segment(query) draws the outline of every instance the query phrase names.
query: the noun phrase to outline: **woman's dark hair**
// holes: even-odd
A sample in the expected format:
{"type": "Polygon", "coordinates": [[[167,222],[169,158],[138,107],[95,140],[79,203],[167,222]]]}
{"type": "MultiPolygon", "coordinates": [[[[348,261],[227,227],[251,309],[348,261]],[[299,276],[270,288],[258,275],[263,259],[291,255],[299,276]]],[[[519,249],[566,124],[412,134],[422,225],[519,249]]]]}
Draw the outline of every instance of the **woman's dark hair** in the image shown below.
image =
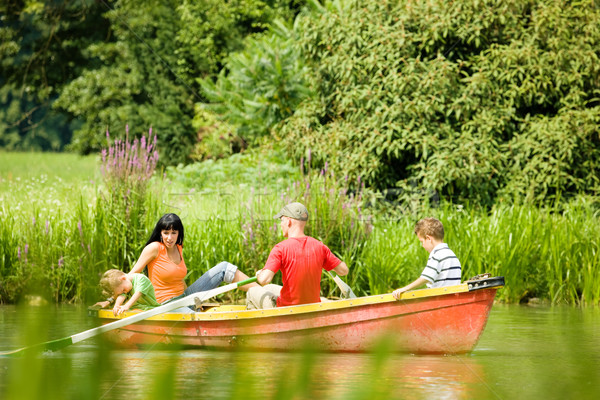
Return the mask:
{"type": "Polygon", "coordinates": [[[169,213],[162,216],[157,223],[149,239],[145,245],[146,246],[151,243],[156,242],[161,242],[161,230],[174,230],[178,231],[178,236],[176,244],[183,246],[184,236],[184,228],[181,219],[177,215],[172,213],[169,213]]]}

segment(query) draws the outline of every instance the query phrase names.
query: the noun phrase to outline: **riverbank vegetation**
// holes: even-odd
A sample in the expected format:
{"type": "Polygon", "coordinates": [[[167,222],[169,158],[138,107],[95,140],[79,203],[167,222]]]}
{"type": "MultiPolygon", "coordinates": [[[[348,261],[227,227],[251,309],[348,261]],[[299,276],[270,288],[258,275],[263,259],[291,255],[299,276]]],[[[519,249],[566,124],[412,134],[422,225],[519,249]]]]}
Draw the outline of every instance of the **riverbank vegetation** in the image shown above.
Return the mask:
{"type": "MultiPolygon", "coordinates": [[[[99,274],[109,267],[129,269],[160,214],[173,211],[183,218],[187,232],[185,255],[193,279],[218,261],[229,260],[250,273],[261,266],[279,234],[271,216],[288,200],[305,201],[312,215],[309,233],[323,240],[353,268],[348,281],[360,295],[387,292],[417,277],[427,258],[411,231],[415,221],[426,215],[438,217],[446,226],[447,240],[464,264],[463,279],[484,272],[507,276],[507,287],[498,294],[501,301],[516,302],[540,299],[554,303],[596,304],[600,302],[598,231],[600,187],[600,11],[594,2],[496,0],[474,1],[263,0],[183,2],[84,1],[9,3],[1,7],[3,44],[0,49],[0,148],[11,150],[72,150],[91,158],[55,157],[49,172],[40,170],[46,155],[1,156],[0,302],[17,302],[33,290],[51,301],[91,301],[99,274]],[[112,160],[126,163],[113,169],[112,160]]],[[[336,295],[335,286],[325,279],[324,295],[336,295]]]]}
{"type": "MultiPolygon", "coordinates": [[[[446,239],[463,263],[463,279],[485,272],[506,277],[507,286],[499,292],[499,300],[512,303],[536,300],[557,304],[596,305],[600,302],[600,213],[595,203],[583,197],[562,206],[560,210],[520,205],[498,205],[489,210],[446,203],[415,205],[393,204],[367,190],[355,192],[345,189],[345,178],[337,179],[330,170],[292,171],[291,164],[273,153],[269,157],[253,153],[215,162],[170,169],[163,174],[155,173],[146,188],[146,193],[127,209],[123,195],[97,173],[88,179],[74,174],[66,181],[60,176],[61,170],[70,175],[68,165],[77,162],[82,170],[101,169],[101,157],[74,158],[54,154],[55,175],[22,179],[3,173],[0,183],[2,230],[0,242],[0,300],[4,303],[18,302],[28,295],[40,296],[51,302],[93,302],[97,297],[96,285],[101,272],[113,266],[127,271],[135,261],[158,217],[166,212],[175,212],[183,218],[186,230],[185,257],[192,280],[220,261],[228,260],[250,273],[262,267],[273,244],[282,239],[276,222],[272,217],[284,203],[294,200],[304,201],[312,214],[308,233],[325,241],[352,268],[347,280],[358,295],[386,293],[416,278],[425,264],[428,254],[420,246],[413,232],[414,222],[424,216],[436,216],[446,227],[446,239]],[[255,186],[258,172],[274,170],[263,186],[255,186]],[[248,176],[232,174],[233,179],[226,181],[227,171],[241,170],[257,172],[248,176]],[[192,184],[193,175],[200,179],[192,184]]],[[[11,155],[14,166],[34,164],[35,153],[11,155]]],[[[335,284],[323,278],[323,294],[339,296],[335,284]]],[[[227,300],[239,300],[239,294],[232,293],[227,300]]]]}

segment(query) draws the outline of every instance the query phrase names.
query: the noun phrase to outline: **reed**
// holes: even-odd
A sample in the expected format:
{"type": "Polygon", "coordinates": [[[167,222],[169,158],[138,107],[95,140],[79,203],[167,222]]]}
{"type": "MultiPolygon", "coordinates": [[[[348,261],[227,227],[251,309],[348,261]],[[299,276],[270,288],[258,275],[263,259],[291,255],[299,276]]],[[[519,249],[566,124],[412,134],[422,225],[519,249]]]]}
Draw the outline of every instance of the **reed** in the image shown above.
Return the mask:
{"type": "MultiPolygon", "coordinates": [[[[207,190],[202,186],[187,189],[174,171],[146,180],[147,189],[137,188],[135,198],[122,195],[128,186],[118,187],[120,179],[63,178],[2,176],[0,187],[0,231],[0,302],[15,302],[29,294],[38,294],[53,302],[96,300],[96,285],[100,274],[107,268],[116,267],[127,271],[137,258],[157,219],[166,212],[179,213],[186,227],[185,257],[191,281],[219,262],[225,260],[234,263],[249,275],[262,268],[273,245],[282,240],[278,222],[272,218],[289,201],[304,201],[311,215],[307,233],[325,242],[352,269],[347,279],[357,294],[364,295],[388,292],[417,278],[429,257],[413,233],[414,222],[423,217],[434,216],[444,223],[447,242],[461,260],[464,280],[484,272],[505,276],[508,285],[498,293],[499,300],[512,303],[539,300],[555,304],[598,305],[600,301],[600,219],[597,203],[583,196],[570,203],[564,203],[560,210],[519,205],[498,205],[489,211],[443,203],[433,206],[397,207],[401,212],[391,213],[392,203],[375,204],[359,182],[349,182],[333,175],[325,169],[295,175],[286,168],[281,176],[254,188],[242,175],[207,190]],[[75,197],[70,189],[74,184],[81,188],[75,197]]],[[[257,162],[240,156],[225,167],[214,164],[209,167],[238,170],[257,162]]],[[[331,280],[323,279],[323,295],[334,296],[339,293],[331,280]]],[[[228,294],[228,301],[241,301],[242,294],[228,294]]],[[[96,159],[88,159],[89,164],[100,170],[96,159]]],[[[277,160],[273,160],[268,169],[276,171],[277,160]]]]}

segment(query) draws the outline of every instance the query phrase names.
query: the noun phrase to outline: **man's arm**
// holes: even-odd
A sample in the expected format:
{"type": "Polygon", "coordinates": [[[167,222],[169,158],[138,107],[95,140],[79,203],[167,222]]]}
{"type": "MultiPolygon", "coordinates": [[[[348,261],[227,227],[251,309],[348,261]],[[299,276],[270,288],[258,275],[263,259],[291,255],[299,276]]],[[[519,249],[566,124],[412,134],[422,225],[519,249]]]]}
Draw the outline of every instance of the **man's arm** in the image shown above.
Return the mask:
{"type": "Polygon", "coordinates": [[[349,273],[349,269],[345,263],[343,262],[342,262],[332,270],[339,274],[337,275],[343,276],[347,275],[349,273]]]}
{"type": "Polygon", "coordinates": [[[256,277],[257,275],[257,283],[263,286],[270,283],[272,280],[275,274],[274,272],[268,269],[263,269],[259,271],[258,271],[256,277]]]}

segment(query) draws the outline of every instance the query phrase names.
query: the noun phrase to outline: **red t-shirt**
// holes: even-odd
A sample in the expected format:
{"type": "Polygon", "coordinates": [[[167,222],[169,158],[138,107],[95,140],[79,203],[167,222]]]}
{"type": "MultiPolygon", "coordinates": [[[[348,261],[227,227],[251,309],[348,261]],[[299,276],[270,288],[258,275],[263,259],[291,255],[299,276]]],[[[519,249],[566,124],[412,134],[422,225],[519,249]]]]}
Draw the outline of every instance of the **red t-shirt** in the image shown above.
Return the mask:
{"type": "Polygon", "coordinates": [[[338,266],[342,262],[323,243],[309,236],[298,238],[289,238],[277,244],[271,251],[264,268],[276,272],[281,270],[283,287],[277,301],[277,307],[320,302],[320,285],[322,269],[329,271],[338,266]]]}

